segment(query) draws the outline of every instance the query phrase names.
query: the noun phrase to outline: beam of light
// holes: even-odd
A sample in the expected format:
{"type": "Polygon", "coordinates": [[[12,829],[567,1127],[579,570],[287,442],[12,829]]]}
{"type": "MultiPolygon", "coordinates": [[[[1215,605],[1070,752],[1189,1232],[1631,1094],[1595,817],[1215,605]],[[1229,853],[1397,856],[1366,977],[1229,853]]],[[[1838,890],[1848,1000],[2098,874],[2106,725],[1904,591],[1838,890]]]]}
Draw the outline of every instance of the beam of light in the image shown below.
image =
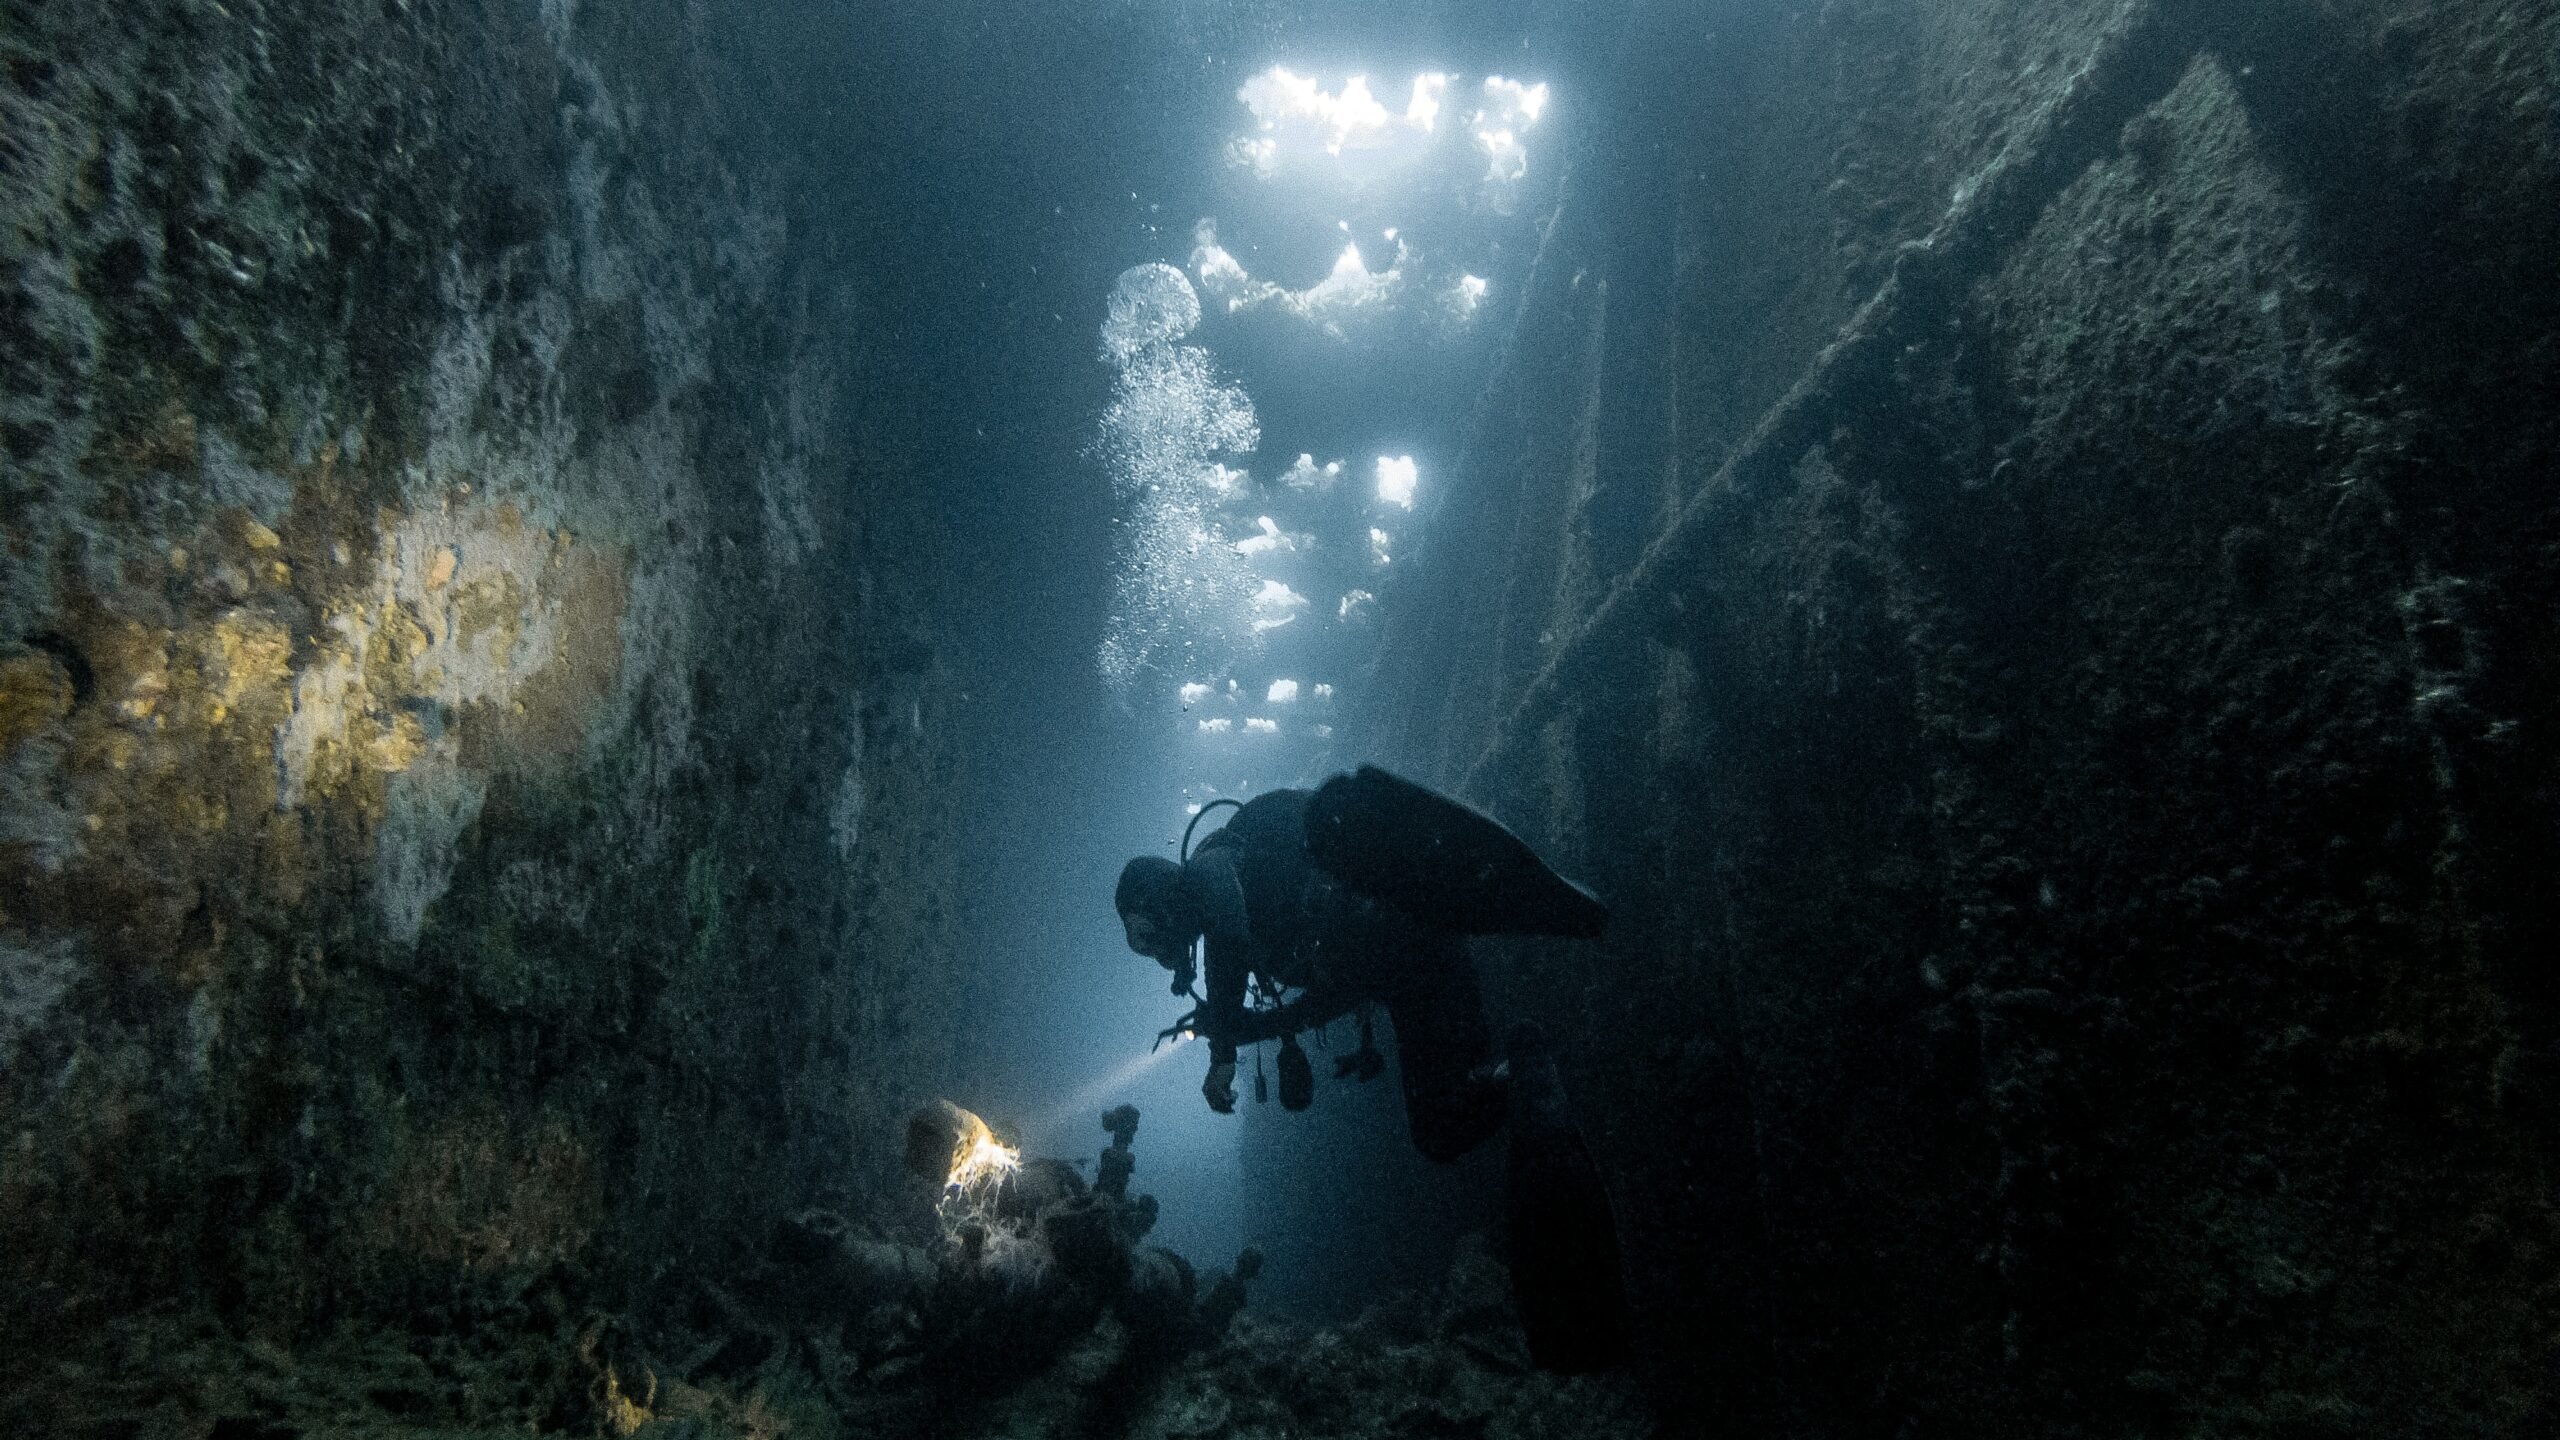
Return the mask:
{"type": "Polygon", "coordinates": [[[1143,1076],[1179,1051],[1194,1037],[1187,1032],[1146,1053],[1135,1056],[1075,1090],[1033,1122],[1033,1128],[1046,1134],[1052,1127],[1077,1124],[1081,1115],[1098,1114],[1143,1076]]]}

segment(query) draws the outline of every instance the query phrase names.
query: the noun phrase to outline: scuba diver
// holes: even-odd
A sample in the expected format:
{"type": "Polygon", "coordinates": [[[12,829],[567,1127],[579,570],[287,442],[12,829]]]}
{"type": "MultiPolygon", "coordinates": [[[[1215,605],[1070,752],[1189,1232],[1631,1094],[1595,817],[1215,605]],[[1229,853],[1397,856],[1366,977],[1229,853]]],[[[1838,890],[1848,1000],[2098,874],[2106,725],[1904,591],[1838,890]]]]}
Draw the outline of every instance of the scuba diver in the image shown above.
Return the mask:
{"type": "Polygon", "coordinates": [[[1114,899],[1129,948],[1172,972],[1172,992],[1198,1005],[1158,1038],[1195,1034],[1209,1042],[1211,1064],[1202,1091],[1213,1111],[1233,1112],[1238,1048],[1277,1039],[1283,1108],[1302,1110],[1313,1100],[1313,1074],[1296,1034],[1357,1012],[1361,1048],[1337,1062],[1337,1077],[1373,1078],[1384,1067],[1371,1039],[1370,1010],[1383,1006],[1393,1028],[1404,1108],[1414,1146],[1434,1162],[1452,1162],[1511,1122],[1509,1206],[1515,1288],[1534,1359],[1552,1371],[1594,1370],[1620,1359],[1629,1336],[1613,1222],[1601,1177],[1571,1119],[1546,1039],[1534,1024],[1515,1027],[1498,1061],[1466,939],[1479,934],[1597,937],[1609,912],[1589,891],[1552,871],[1521,839],[1480,811],[1372,766],[1362,766],[1313,790],[1282,789],[1239,803],[1228,821],[1176,861],[1141,855],[1123,866],[1114,899]],[[1201,950],[1208,994],[1196,995],[1195,945],[1201,950]]]}

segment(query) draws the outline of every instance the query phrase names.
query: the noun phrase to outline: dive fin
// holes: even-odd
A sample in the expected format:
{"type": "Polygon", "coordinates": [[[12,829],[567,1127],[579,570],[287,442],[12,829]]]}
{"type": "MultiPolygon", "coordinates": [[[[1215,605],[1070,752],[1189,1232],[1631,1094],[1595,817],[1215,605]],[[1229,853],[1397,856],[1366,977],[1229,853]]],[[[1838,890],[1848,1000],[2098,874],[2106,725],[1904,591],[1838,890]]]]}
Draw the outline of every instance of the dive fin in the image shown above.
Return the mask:
{"type": "Polygon", "coordinates": [[[1570,1114],[1557,1070],[1542,1030],[1524,1021],[1510,1033],[1510,1144],[1506,1227],[1515,1301],[1533,1361],[1543,1370],[1564,1374],[1588,1373],[1623,1362],[1631,1346],[1632,1328],[1613,1213],[1603,1178],[1570,1114]]]}
{"type": "Polygon", "coordinates": [[[1608,919],[1608,908],[1587,890],[1551,870],[1524,841],[1489,816],[1444,795],[1366,764],[1353,773],[1334,776],[1318,788],[1304,811],[1308,854],[1320,868],[1359,894],[1385,903],[1438,930],[1465,935],[1518,934],[1589,938],[1602,934],[1608,919]]]}

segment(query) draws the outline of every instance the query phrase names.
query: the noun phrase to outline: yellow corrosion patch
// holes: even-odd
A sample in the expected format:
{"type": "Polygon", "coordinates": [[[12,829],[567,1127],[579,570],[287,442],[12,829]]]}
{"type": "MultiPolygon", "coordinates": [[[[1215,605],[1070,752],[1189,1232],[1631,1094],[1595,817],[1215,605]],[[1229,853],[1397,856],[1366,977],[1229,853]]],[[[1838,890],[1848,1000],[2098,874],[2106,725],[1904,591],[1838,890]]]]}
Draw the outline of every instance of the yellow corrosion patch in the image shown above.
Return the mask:
{"type": "Polygon", "coordinates": [[[290,903],[306,885],[299,835],[276,812],[275,730],[290,711],[292,637],[277,616],[240,606],[172,629],[76,608],[63,616],[67,641],[84,657],[93,676],[93,700],[66,710],[58,693],[50,701],[40,672],[13,665],[0,692],[21,697],[4,707],[13,716],[45,717],[62,739],[60,781],[22,821],[41,846],[0,856],[0,885],[21,896],[26,919],[83,930],[104,946],[143,958],[185,981],[208,974],[221,949],[221,920],[204,904],[207,894],[238,896],[253,904],[290,903]]]}
{"type": "Polygon", "coordinates": [[[289,633],[272,617],[234,610],[215,623],[209,636],[199,638],[180,686],[182,700],[200,700],[206,725],[220,726],[247,713],[253,721],[272,728],[290,702],[284,687],[289,675],[292,646],[289,633]]]}

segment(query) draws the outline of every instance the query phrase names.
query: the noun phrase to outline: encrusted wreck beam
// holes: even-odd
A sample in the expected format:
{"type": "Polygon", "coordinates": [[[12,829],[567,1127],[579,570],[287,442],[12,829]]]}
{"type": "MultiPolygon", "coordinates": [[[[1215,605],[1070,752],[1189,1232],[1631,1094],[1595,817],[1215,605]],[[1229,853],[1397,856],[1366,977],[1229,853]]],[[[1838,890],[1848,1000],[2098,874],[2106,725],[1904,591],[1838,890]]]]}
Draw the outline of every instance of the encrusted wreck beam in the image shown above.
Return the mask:
{"type": "Polygon", "coordinates": [[[1892,273],[1704,486],[1688,499],[1538,671],[1465,774],[1459,792],[1481,798],[1500,771],[1559,711],[1567,697],[1599,677],[1625,647],[1677,619],[1679,592],[1705,539],[1732,504],[1780,477],[1886,377],[1896,355],[1944,322],[1952,309],[2071,181],[2114,148],[2123,126],[2166,94],[2211,38],[2190,0],[2129,0],[2035,125],[2009,144],[1960,190],[1931,235],[1906,247],[1892,273]]]}

